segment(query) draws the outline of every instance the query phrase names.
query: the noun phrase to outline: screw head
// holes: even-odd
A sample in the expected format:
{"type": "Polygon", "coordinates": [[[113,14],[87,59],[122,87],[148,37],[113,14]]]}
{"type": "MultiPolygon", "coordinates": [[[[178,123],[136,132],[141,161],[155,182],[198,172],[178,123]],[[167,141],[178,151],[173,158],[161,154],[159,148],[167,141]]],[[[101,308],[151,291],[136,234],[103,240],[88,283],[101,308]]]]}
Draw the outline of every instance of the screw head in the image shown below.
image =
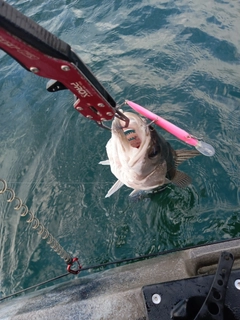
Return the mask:
{"type": "Polygon", "coordinates": [[[236,289],[240,290],[240,279],[237,279],[234,284],[236,288],[236,289]]]}
{"type": "Polygon", "coordinates": [[[161,296],[158,294],[153,294],[152,297],[152,302],[155,304],[159,304],[161,301],[161,296]]]}
{"type": "Polygon", "coordinates": [[[38,73],[39,71],[40,70],[36,67],[30,67],[30,71],[33,73],[38,73]]]}
{"type": "Polygon", "coordinates": [[[70,69],[71,68],[67,65],[62,65],[61,68],[61,70],[65,71],[69,71],[70,69]]]}

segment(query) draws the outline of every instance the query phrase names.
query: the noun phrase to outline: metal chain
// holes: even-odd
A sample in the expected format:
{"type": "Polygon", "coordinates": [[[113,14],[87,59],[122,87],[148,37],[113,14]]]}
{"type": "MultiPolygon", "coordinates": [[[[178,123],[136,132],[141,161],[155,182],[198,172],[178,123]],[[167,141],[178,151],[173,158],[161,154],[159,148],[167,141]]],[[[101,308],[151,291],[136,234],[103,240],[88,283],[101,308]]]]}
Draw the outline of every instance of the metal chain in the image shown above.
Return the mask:
{"type": "Polygon", "coordinates": [[[23,217],[29,216],[28,220],[26,222],[32,224],[32,228],[38,232],[42,239],[46,240],[47,244],[69,265],[72,265],[72,260],[73,260],[70,254],[63,249],[63,248],[58,242],[49,232],[40,222],[28,208],[26,204],[24,204],[20,198],[15,196],[15,193],[13,189],[7,187],[7,182],[4,180],[0,178],[0,181],[3,185],[2,189],[0,189],[0,194],[4,194],[6,192],[9,194],[7,200],[9,203],[14,201],[15,200],[17,202],[14,208],[14,210],[22,210],[21,214],[19,214],[23,217]]]}

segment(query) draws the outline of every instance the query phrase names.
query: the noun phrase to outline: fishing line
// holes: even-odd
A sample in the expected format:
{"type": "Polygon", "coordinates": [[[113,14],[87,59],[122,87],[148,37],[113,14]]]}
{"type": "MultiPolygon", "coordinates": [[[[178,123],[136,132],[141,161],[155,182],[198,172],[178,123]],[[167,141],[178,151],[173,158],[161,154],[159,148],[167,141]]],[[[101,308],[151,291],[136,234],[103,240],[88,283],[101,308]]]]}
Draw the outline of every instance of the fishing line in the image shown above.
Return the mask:
{"type": "MultiPolygon", "coordinates": [[[[57,241],[40,222],[33,214],[33,213],[29,211],[27,206],[23,204],[21,199],[16,196],[14,190],[7,187],[6,181],[0,178],[0,182],[4,185],[0,189],[0,194],[7,192],[7,202],[17,201],[14,210],[22,210],[21,216],[26,216],[27,214],[30,216],[27,222],[32,224],[32,228],[38,231],[42,238],[47,240],[47,242],[50,246],[57,254],[61,256],[68,265],[68,273],[63,274],[27,288],[17,292],[4,297],[0,299],[2,301],[11,297],[54,281],[62,278],[67,276],[71,273],[77,275],[81,271],[88,271],[92,269],[96,269],[105,268],[109,266],[116,265],[120,265],[124,263],[128,263],[143,260],[176,252],[207,246],[208,244],[197,245],[189,247],[166,250],[166,251],[148,254],[137,257],[123,259],[104,263],[95,265],[91,265],[83,268],[78,262],[78,258],[72,258],[69,253],[64,250],[57,241]],[[75,262],[75,269],[71,269],[73,264],[75,262]],[[77,263],[77,270],[76,267],[76,261],[77,263]]],[[[130,204],[130,202],[128,206],[124,211],[124,213],[133,207],[134,207],[134,203],[130,204]]],[[[232,241],[232,239],[227,239],[227,240],[215,242],[215,244],[224,243],[232,241]]],[[[236,238],[233,240],[240,240],[240,237],[236,238]]]]}
{"type": "MultiPolygon", "coordinates": [[[[61,180],[61,186],[62,184],[77,185],[81,184],[84,185],[96,185],[101,184],[99,185],[106,184],[112,184],[113,182],[114,181],[109,181],[103,180],[105,181],[89,182],[82,182],[78,180],[75,182],[69,181],[65,181],[61,180]]],[[[30,185],[33,183],[31,182],[22,182],[12,181],[8,181],[8,183],[13,184],[30,185]]],[[[45,185],[51,185],[52,187],[52,182],[50,183],[45,183],[45,185]]],[[[4,179],[0,179],[1,182],[4,179]]],[[[54,182],[56,182],[55,180],[54,182]]]]}
{"type": "MultiPolygon", "coordinates": [[[[184,251],[197,248],[204,247],[211,245],[212,244],[207,243],[206,244],[202,244],[183,248],[175,248],[160,252],[148,254],[142,256],[130,258],[123,259],[105,263],[89,266],[82,268],[81,267],[81,271],[88,271],[92,269],[95,269],[104,268],[108,266],[115,265],[119,265],[124,263],[140,261],[141,260],[145,260],[149,258],[153,258],[154,257],[167,255],[172,253],[184,251]]],[[[45,284],[49,283],[67,276],[71,274],[70,273],[66,273],[61,275],[40,283],[27,288],[17,292],[9,295],[2,298],[0,298],[0,302],[4,300],[19,294],[38,287],[45,284]]],[[[220,241],[215,242],[214,245],[221,244],[222,244],[233,241],[234,240],[240,240],[240,237],[237,237],[237,238],[220,241]]]]}

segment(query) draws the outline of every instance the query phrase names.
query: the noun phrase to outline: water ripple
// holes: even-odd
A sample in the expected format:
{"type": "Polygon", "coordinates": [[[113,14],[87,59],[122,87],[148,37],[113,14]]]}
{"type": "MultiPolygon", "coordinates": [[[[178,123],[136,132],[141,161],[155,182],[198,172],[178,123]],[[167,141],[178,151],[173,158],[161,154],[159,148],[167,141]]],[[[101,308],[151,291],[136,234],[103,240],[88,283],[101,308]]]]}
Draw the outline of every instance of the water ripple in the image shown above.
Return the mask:
{"type": "MultiPolygon", "coordinates": [[[[239,206],[240,202],[239,160],[240,155],[239,138],[240,65],[239,18],[239,1],[194,2],[184,1],[157,2],[153,0],[95,1],[60,0],[56,2],[48,0],[37,4],[32,1],[22,0],[11,4],[71,45],[73,49],[91,69],[119,104],[126,99],[133,100],[214,146],[217,154],[211,158],[200,156],[184,163],[178,168],[192,177],[192,184],[183,190],[171,185],[162,192],[150,195],[138,202],[129,202],[130,189],[124,186],[109,199],[103,197],[116,180],[108,168],[97,164],[106,158],[105,146],[111,134],[101,129],[92,122],[78,114],[72,106],[74,99],[70,93],[65,91],[52,94],[45,91],[46,80],[27,72],[4,53],[0,54],[1,81],[0,112],[1,139],[0,167],[1,175],[68,252],[78,257],[84,266],[176,248],[228,239],[240,236],[239,206]]],[[[0,271],[1,294],[7,294],[65,272],[65,265],[13,209],[2,195],[0,205],[0,241],[0,271]]],[[[175,149],[186,147],[169,134],[158,128],[175,149]]]]}

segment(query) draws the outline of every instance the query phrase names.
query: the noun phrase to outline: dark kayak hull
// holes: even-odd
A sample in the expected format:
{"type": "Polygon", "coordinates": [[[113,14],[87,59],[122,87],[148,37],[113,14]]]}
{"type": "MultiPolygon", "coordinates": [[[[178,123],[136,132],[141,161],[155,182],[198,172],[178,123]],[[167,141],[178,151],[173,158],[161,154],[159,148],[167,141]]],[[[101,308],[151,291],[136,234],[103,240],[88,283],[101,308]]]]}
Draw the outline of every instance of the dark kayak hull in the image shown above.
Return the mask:
{"type": "Polygon", "coordinates": [[[171,253],[131,264],[86,276],[77,278],[73,280],[37,291],[29,293],[23,296],[12,298],[1,303],[1,310],[0,319],[22,320],[37,319],[83,319],[94,320],[101,319],[108,320],[117,319],[124,320],[128,319],[135,320],[146,319],[146,314],[145,303],[142,292],[142,288],[147,285],[154,284],[210,274],[216,272],[217,265],[220,254],[224,251],[228,251],[232,253],[235,259],[234,266],[235,269],[240,267],[240,240],[232,240],[211,245],[203,246],[171,253]]]}

